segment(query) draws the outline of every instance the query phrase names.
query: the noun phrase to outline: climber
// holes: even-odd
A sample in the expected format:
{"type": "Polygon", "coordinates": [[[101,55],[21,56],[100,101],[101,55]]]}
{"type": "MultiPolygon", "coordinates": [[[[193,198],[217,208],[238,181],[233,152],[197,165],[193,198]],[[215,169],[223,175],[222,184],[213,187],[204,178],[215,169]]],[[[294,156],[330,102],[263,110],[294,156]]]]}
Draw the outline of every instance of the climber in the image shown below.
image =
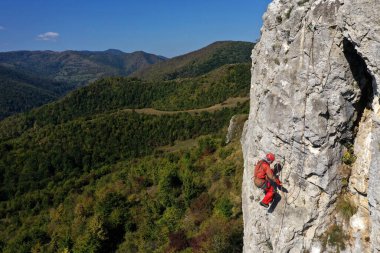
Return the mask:
{"type": "Polygon", "coordinates": [[[270,164],[272,164],[275,159],[274,153],[268,153],[265,158],[261,160],[255,165],[254,176],[254,184],[261,189],[263,189],[266,194],[262,201],[260,201],[260,205],[264,206],[264,207],[268,208],[270,203],[272,202],[275,194],[274,182],[281,187],[282,183],[276,175],[281,168],[281,164],[276,164],[275,168],[278,172],[276,173],[270,168],[270,164]]]}

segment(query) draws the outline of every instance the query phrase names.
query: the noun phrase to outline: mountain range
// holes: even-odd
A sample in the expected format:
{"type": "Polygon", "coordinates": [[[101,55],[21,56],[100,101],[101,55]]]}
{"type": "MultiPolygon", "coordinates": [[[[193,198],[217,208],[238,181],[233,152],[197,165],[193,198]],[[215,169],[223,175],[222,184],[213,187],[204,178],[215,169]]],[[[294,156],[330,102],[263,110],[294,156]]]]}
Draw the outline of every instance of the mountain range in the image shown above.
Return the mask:
{"type": "Polygon", "coordinates": [[[0,120],[10,115],[30,109],[55,100],[72,90],[85,85],[100,78],[108,76],[125,76],[137,70],[167,59],[164,57],[146,53],[141,51],[132,53],[125,53],[121,51],[112,49],[102,52],[80,51],[66,51],[62,52],[44,51],[21,51],[0,53],[0,86],[2,93],[0,96],[0,120]]]}
{"type": "Polygon", "coordinates": [[[240,63],[249,63],[249,56],[254,44],[249,42],[227,41],[221,41],[212,44],[196,51],[170,59],[140,51],[132,53],[125,53],[119,50],[112,49],[100,52],[88,51],[66,51],[62,52],[44,51],[20,51],[0,53],[0,84],[2,91],[0,98],[0,120],[10,115],[30,109],[55,100],[70,91],[105,77],[116,76],[129,76],[141,78],[148,80],[172,80],[178,78],[194,77],[204,74],[225,64],[240,63]]]}
{"type": "Polygon", "coordinates": [[[28,74],[38,75],[54,81],[64,82],[78,87],[82,86],[90,82],[105,76],[125,76],[137,70],[158,62],[165,61],[165,57],[149,54],[141,51],[130,53],[126,53],[113,49],[103,51],[65,51],[61,52],[47,51],[20,51],[0,53],[0,65],[8,67],[14,70],[28,74]]]}

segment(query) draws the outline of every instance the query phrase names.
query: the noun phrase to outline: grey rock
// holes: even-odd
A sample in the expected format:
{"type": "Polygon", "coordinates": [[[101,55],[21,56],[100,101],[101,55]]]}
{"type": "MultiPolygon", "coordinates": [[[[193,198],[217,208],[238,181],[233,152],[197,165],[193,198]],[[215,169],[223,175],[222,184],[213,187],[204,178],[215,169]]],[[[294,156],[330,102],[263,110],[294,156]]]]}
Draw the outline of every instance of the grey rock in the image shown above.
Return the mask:
{"type": "Polygon", "coordinates": [[[330,245],[324,246],[322,239],[333,223],[341,226],[347,235],[345,252],[380,252],[380,108],[379,104],[380,58],[380,0],[273,0],[264,16],[261,39],[252,52],[252,68],[250,113],[241,139],[245,164],[243,185],[244,252],[302,252],[308,250],[312,252],[335,252],[337,248],[330,245]],[[270,213],[260,206],[257,200],[263,197],[262,191],[254,187],[252,180],[254,164],[269,151],[275,153],[278,159],[285,163],[282,180],[289,193],[280,192],[281,200],[270,213]],[[352,166],[347,190],[352,194],[351,201],[356,205],[358,212],[348,221],[343,220],[337,209],[336,202],[342,195],[343,184],[342,157],[347,142],[353,142],[357,160],[352,166]]]}
{"type": "Polygon", "coordinates": [[[243,130],[244,124],[245,123],[247,119],[247,115],[241,114],[243,115],[235,115],[231,118],[228,129],[226,137],[226,144],[230,143],[233,139],[240,137],[243,130]]]}

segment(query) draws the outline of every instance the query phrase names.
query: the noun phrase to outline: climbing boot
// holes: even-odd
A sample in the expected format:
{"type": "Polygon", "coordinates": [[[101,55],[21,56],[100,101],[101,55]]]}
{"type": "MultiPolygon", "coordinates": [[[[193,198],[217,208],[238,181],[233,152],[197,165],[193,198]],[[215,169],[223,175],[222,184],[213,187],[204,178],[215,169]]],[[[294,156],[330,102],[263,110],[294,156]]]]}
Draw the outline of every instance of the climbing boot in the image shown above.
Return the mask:
{"type": "Polygon", "coordinates": [[[259,204],[264,207],[267,208],[269,207],[269,205],[264,203],[261,201],[260,200],[259,204]]]}

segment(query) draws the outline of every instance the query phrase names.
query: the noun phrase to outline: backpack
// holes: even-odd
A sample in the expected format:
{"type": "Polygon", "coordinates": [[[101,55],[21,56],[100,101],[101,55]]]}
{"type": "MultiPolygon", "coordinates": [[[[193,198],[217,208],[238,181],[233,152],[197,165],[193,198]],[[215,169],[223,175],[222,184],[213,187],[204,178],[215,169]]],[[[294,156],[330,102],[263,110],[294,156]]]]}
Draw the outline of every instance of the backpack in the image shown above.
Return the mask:
{"type": "Polygon", "coordinates": [[[265,179],[266,173],[264,170],[263,166],[262,168],[263,161],[262,160],[260,161],[255,165],[254,174],[254,178],[265,179]]]}

